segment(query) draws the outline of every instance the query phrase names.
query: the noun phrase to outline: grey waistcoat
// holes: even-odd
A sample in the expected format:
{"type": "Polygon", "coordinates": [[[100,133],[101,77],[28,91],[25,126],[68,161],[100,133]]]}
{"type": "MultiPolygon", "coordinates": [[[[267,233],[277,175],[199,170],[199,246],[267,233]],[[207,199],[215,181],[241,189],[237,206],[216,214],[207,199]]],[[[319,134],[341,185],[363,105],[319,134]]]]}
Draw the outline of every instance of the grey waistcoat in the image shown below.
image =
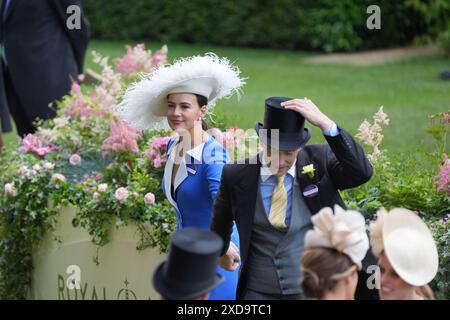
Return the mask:
{"type": "Polygon", "coordinates": [[[247,262],[248,271],[247,282],[247,288],[261,293],[290,295],[301,293],[300,286],[300,259],[304,249],[304,239],[306,231],[312,228],[310,211],[304,202],[303,198],[300,193],[300,189],[296,180],[294,182],[292,196],[292,210],[291,223],[287,232],[281,231],[272,226],[265,211],[259,186],[255,211],[249,255],[247,262]]]}

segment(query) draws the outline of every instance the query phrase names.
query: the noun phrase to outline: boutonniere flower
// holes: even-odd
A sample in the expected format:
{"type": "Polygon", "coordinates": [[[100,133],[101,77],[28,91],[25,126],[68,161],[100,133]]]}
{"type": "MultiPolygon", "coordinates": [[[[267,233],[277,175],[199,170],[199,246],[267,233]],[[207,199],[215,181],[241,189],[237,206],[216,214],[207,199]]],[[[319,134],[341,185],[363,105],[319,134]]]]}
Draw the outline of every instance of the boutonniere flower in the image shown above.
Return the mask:
{"type": "Polygon", "coordinates": [[[311,180],[314,176],[315,169],[313,164],[309,164],[311,165],[307,165],[302,168],[302,174],[307,174],[311,180]]]}

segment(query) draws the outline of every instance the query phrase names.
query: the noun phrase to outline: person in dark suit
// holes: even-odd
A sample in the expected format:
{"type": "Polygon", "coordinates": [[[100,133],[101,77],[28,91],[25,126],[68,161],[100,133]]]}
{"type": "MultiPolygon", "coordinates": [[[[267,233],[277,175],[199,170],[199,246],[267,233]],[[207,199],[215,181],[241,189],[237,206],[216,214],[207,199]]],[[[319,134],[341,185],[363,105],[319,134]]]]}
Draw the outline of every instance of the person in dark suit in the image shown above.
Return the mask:
{"type": "MultiPolygon", "coordinates": [[[[338,190],[356,187],[368,181],[374,172],[362,148],[349,134],[326,116],[308,99],[295,99],[275,97],[266,99],[264,125],[258,122],[255,127],[264,150],[254,158],[246,159],[245,163],[228,164],[223,169],[220,186],[213,208],[211,229],[222,237],[224,243],[221,260],[221,266],[228,270],[237,269],[241,261],[237,293],[238,299],[302,299],[299,281],[301,275],[300,258],[303,252],[305,233],[312,228],[311,216],[325,207],[332,207],[336,204],[346,208],[338,190]],[[304,127],[305,119],[322,130],[328,144],[318,145],[305,145],[312,135],[310,129],[304,127]],[[233,247],[228,248],[234,220],[236,222],[240,239],[240,255],[233,247]]],[[[369,276],[364,272],[360,273],[361,288],[356,292],[356,298],[376,298],[376,290],[368,290],[365,281],[369,276]]],[[[367,258],[369,263],[376,264],[375,259],[367,258]]]]}
{"type": "Polygon", "coordinates": [[[216,272],[220,251],[223,245],[222,240],[217,234],[205,229],[190,227],[186,227],[175,232],[172,238],[168,258],[157,267],[153,274],[153,278],[152,282],[155,289],[161,296],[162,300],[208,300],[210,295],[211,290],[218,287],[224,280],[224,276],[216,272]]]}
{"type": "MultiPolygon", "coordinates": [[[[15,122],[18,134],[22,136],[35,131],[33,124],[36,118],[45,119],[53,118],[55,114],[54,108],[49,108],[49,104],[69,93],[72,79],[77,80],[79,74],[82,74],[84,58],[88,43],[89,34],[88,25],[81,13],[81,0],[42,0],[38,1],[18,0],[3,0],[0,13],[1,74],[5,86],[0,86],[0,95],[5,97],[11,114],[15,122]]],[[[0,100],[0,110],[5,110],[4,101],[0,100]]]]}

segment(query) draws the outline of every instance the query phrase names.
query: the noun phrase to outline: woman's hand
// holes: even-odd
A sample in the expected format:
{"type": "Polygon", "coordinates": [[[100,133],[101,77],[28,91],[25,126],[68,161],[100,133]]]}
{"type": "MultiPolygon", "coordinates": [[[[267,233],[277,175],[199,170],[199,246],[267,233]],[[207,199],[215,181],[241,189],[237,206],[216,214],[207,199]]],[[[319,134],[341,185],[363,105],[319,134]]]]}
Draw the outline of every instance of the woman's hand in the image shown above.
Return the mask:
{"type": "Polygon", "coordinates": [[[237,246],[232,242],[230,240],[230,244],[227,253],[221,257],[220,258],[220,266],[224,269],[228,271],[232,271],[236,270],[239,266],[239,263],[241,260],[238,250],[237,246]]]}
{"type": "Polygon", "coordinates": [[[310,100],[305,97],[304,99],[295,99],[287,101],[281,103],[281,105],[287,109],[293,110],[299,113],[309,122],[313,125],[320,128],[323,131],[329,130],[333,124],[333,121],[329,119],[326,115],[322,113],[316,105],[310,100]]]}

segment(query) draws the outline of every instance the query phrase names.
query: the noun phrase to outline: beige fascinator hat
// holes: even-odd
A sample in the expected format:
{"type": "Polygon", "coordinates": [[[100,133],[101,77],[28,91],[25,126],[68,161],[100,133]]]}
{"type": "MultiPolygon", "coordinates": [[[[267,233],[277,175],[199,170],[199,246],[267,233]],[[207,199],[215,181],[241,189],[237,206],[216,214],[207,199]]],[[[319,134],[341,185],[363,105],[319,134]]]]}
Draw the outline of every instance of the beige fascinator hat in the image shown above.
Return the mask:
{"type": "Polygon", "coordinates": [[[366,231],[364,218],[358,211],[346,211],[338,205],[334,205],[334,215],[333,210],[329,207],[325,207],[312,217],[312,222],[315,228],[307,232],[305,238],[305,249],[310,249],[318,247],[333,248],[347,255],[357,266],[360,271],[362,267],[361,263],[369,248],[369,240],[366,231]]]}
{"type": "Polygon", "coordinates": [[[142,75],[142,79],[128,88],[116,111],[117,114],[134,127],[141,130],[151,129],[161,129],[167,126],[166,114],[167,108],[167,95],[174,93],[189,93],[202,95],[208,99],[208,108],[211,109],[219,99],[231,97],[235,92],[239,97],[240,89],[245,83],[244,79],[240,77],[240,70],[226,58],[220,58],[212,53],[201,56],[194,56],[177,60],[171,65],[165,65],[158,68],[149,75],[142,75]]]}
{"type": "Polygon", "coordinates": [[[370,228],[372,251],[379,258],[383,251],[396,273],[406,282],[414,286],[423,286],[430,282],[435,276],[438,270],[439,261],[437,247],[430,231],[424,222],[416,214],[409,210],[401,208],[396,208],[387,213],[383,208],[377,212],[377,220],[371,224],[370,228]]]}

